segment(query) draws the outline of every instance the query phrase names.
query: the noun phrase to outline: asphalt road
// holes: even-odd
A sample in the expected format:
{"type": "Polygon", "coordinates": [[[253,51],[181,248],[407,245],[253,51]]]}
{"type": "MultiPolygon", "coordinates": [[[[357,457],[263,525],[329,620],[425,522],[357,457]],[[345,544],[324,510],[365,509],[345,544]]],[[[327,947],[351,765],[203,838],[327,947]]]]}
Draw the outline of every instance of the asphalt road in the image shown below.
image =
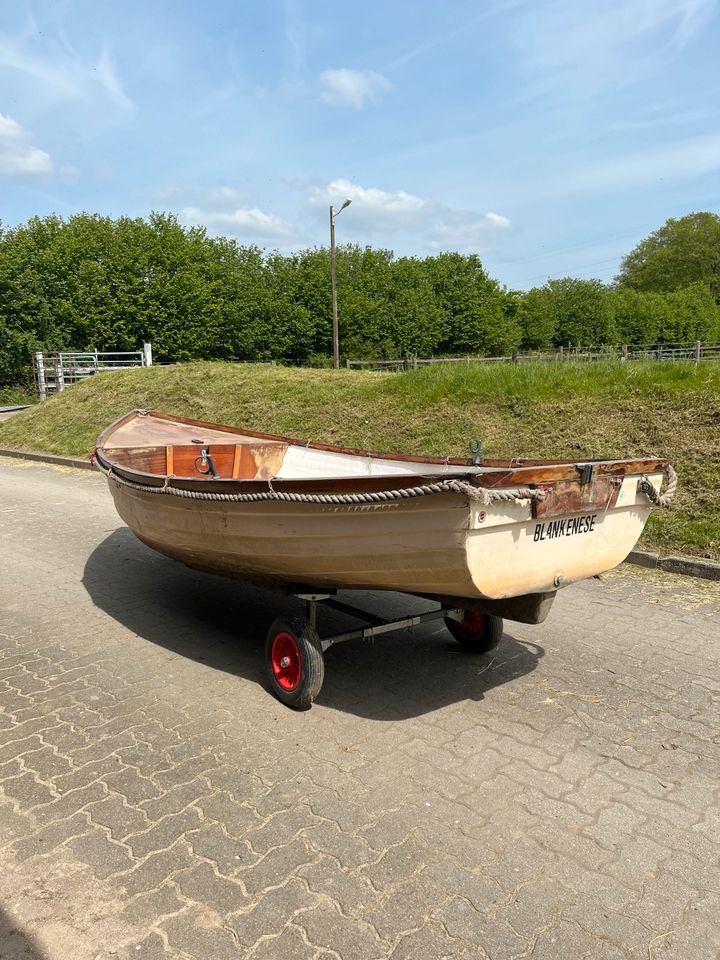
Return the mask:
{"type": "MultiPolygon", "coordinates": [[[[326,683],[314,709],[298,714],[279,705],[264,687],[263,640],[269,622],[296,602],[187,570],[147,550],[119,523],[102,477],[79,471],[0,459],[0,956],[14,960],[82,960],[98,958],[422,960],[531,957],[552,960],[710,960],[720,955],[720,750],[719,730],[720,587],[633,569],[563,590],[547,622],[539,627],[511,624],[494,658],[467,657],[435,623],[380,640],[339,645],[327,652],[326,683]]],[[[424,605],[395,596],[365,595],[363,601],[385,613],[424,605]]],[[[327,630],[346,622],[334,615],[323,621],[327,630]]]]}

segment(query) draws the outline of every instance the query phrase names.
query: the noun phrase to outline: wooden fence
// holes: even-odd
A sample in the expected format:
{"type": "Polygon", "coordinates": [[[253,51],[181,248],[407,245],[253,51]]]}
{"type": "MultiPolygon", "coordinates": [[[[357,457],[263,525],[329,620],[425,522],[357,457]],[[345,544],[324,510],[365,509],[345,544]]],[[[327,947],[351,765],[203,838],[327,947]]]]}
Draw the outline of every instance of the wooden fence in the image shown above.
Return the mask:
{"type": "Polygon", "coordinates": [[[560,362],[564,361],[585,362],[594,362],[612,359],[623,361],[644,360],[665,361],[688,360],[698,362],[702,360],[720,360],[720,343],[704,343],[697,341],[692,344],[673,344],[654,348],[626,345],[613,347],[569,348],[560,347],[554,350],[527,352],[513,351],[510,355],[496,356],[485,356],[469,355],[458,357],[442,357],[420,358],[416,356],[393,359],[380,359],[346,360],[346,368],[369,367],[394,370],[415,370],[424,365],[445,364],[560,362]]]}

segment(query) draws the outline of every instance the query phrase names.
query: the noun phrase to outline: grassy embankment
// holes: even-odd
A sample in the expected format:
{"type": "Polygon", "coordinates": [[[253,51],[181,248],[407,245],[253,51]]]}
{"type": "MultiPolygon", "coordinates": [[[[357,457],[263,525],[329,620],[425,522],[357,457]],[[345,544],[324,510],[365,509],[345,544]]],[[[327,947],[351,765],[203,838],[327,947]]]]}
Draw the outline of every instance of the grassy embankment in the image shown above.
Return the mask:
{"type": "Polygon", "coordinates": [[[654,511],[641,544],[647,548],[720,560],[720,364],[638,363],[499,365],[456,365],[402,374],[318,370],[216,363],[195,363],[103,375],[72,387],[60,396],[21,413],[0,426],[0,446],[82,456],[89,454],[99,430],[118,416],[137,406],[270,432],[389,451],[467,455],[469,439],[481,437],[486,456],[512,456],[576,458],[663,455],[672,461],[680,475],[680,488],[672,511],[654,511]]]}

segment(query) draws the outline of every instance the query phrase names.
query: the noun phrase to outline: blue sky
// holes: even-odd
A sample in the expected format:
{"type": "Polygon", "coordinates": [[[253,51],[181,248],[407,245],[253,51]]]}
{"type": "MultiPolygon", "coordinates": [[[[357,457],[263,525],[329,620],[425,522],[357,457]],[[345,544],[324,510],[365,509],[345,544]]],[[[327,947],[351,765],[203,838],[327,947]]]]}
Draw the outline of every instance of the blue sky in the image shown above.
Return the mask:
{"type": "Polygon", "coordinates": [[[172,209],[184,222],[282,251],[327,243],[327,205],[351,196],[353,203],[337,221],[338,242],[366,243],[420,256],[446,249],[479,253],[491,274],[509,287],[533,287],[554,276],[613,278],[622,255],[669,217],[700,209],[720,211],[720,3],[716,0],[431,0],[362,0],[239,0],[107,1],[4,2],[0,8],[0,220],[11,225],[36,214],[97,211],[114,216],[172,209]]]}

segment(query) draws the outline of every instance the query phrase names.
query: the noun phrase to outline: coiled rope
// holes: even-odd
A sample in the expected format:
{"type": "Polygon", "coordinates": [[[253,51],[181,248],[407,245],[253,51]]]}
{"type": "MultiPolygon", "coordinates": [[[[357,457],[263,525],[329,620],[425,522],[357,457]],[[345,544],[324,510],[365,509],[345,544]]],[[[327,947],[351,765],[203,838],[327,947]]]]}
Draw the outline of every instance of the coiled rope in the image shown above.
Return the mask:
{"type": "Polygon", "coordinates": [[[678,484],[678,476],[672,465],[668,464],[665,472],[667,477],[667,487],[664,494],[658,493],[653,485],[646,476],[641,479],[638,485],[639,491],[645,494],[653,504],[662,508],[669,508],[676,492],[678,484]]]}
{"type": "Polygon", "coordinates": [[[454,479],[443,480],[435,483],[399,489],[362,493],[334,494],[309,494],[276,491],[272,489],[253,493],[220,493],[188,490],[170,486],[167,477],[163,486],[151,486],[128,480],[117,475],[112,468],[107,469],[94,457],[93,462],[105,475],[116,483],[143,492],[169,495],[191,499],[220,502],[250,502],[273,501],[310,503],[333,505],[360,505],[403,500],[441,493],[459,493],[486,506],[494,502],[508,502],[522,500],[544,500],[546,495],[544,491],[525,488],[510,490],[498,490],[475,486],[462,480],[454,479]]]}

